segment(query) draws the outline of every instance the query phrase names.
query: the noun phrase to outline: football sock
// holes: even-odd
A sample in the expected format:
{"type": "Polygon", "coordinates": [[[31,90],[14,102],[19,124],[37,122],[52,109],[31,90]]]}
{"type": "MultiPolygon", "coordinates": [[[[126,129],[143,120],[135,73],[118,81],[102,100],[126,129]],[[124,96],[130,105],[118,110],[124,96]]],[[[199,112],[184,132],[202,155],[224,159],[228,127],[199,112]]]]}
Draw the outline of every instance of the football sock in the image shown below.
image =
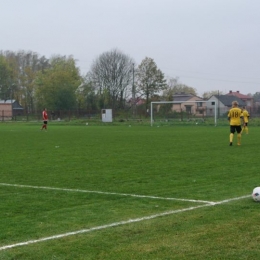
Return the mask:
{"type": "Polygon", "coordinates": [[[233,141],[233,138],[234,134],[232,133],[230,133],[230,143],[234,142],[233,141]]]}
{"type": "Polygon", "coordinates": [[[248,133],[248,127],[245,127],[245,131],[247,135],[248,133]]]}
{"type": "Polygon", "coordinates": [[[237,143],[240,144],[241,142],[241,133],[237,134],[237,143]]]}

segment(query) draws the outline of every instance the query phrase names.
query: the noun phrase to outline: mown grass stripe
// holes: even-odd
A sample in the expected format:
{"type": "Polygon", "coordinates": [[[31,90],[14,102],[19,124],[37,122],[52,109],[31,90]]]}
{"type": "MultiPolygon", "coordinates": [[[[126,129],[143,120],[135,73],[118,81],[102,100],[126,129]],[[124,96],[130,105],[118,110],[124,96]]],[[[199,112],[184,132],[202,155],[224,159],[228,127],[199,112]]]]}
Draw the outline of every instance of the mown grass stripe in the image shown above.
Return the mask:
{"type": "Polygon", "coordinates": [[[39,239],[26,241],[27,242],[22,242],[1,247],[0,246],[0,251],[3,250],[10,249],[15,247],[24,246],[31,244],[57,239],[69,236],[81,234],[104,229],[129,224],[146,220],[150,220],[156,218],[164,216],[169,215],[180,213],[197,209],[205,207],[218,205],[236,200],[245,199],[243,198],[247,198],[251,195],[248,195],[244,196],[228,199],[213,203],[209,204],[205,204],[187,208],[169,211],[158,214],[153,215],[140,218],[125,220],[127,221],[123,221],[112,223],[107,225],[103,225],[95,227],[88,229],[83,229],[78,231],[70,232],[65,233],[39,239]]]}
{"type": "Polygon", "coordinates": [[[55,190],[71,192],[93,193],[100,194],[108,195],[127,196],[141,198],[159,199],[162,200],[171,200],[182,201],[200,203],[204,203],[213,204],[216,202],[200,200],[185,199],[177,198],[162,197],[143,195],[134,194],[120,193],[110,192],[96,191],[86,190],[76,189],[58,188],[54,187],[36,186],[24,185],[16,184],[0,183],[0,185],[4,186],[8,186],[24,188],[42,189],[51,190],[55,190]]]}

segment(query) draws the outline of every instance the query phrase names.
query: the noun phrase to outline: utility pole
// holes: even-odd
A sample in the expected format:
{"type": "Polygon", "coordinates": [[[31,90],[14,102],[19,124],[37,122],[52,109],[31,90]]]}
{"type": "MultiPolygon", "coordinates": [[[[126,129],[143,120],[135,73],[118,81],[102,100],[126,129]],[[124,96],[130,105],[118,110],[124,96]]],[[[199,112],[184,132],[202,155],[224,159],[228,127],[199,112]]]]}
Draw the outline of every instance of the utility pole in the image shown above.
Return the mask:
{"type": "Polygon", "coordinates": [[[218,119],[220,117],[220,113],[219,102],[219,89],[218,91],[218,119]]]}
{"type": "Polygon", "coordinates": [[[135,81],[134,83],[135,78],[134,80],[135,76],[135,65],[133,62],[132,66],[133,64],[132,71],[133,75],[132,84],[132,110],[133,118],[135,118],[136,111],[136,107],[135,92],[135,83],[134,85],[135,81]]]}

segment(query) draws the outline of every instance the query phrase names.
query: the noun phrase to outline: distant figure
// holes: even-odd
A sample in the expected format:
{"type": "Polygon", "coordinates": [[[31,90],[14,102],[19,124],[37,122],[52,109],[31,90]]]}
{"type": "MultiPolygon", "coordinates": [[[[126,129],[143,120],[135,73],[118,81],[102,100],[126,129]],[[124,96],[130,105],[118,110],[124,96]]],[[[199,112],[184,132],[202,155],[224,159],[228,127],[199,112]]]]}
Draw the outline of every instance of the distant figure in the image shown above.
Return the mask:
{"type": "Polygon", "coordinates": [[[228,115],[228,119],[230,123],[230,144],[228,145],[232,146],[234,134],[237,132],[237,145],[241,146],[241,123],[242,111],[239,107],[238,109],[238,103],[237,101],[233,101],[232,103],[232,107],[229,111],[228,115]]]}
{"type": "Polygon", "coordinates": [[[241,133],[242,135],[243,131],[244,129],[247,135],[248,133],[248,124],[250,115],[249,114],[245,107],[244,106],[242,110],[243,118],[243,127],[241,133]]]}
{"type": "Polygon", "coordinates": [[[42,116],[43,124],[41,130],[45,129],[47,131],[48,116],[47,112],[47,108],[45,108],[42,112],[42,116]]]}

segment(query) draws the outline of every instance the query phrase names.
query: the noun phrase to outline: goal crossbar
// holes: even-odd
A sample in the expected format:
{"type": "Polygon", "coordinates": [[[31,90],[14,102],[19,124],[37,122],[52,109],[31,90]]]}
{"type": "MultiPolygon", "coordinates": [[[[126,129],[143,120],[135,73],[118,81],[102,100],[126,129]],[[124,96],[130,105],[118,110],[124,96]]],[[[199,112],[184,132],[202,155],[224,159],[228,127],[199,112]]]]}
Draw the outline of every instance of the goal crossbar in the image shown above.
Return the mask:
{"type": "Polygon", "coordinates": [[[216,102],[214,101],[181,101],[183,102],[177,101],[155,101],[151,102],[151,110],[150,114],[151,118],[151,126],[153,126],[153,104],[174,104],[191,103],[212,103],[213,106],[214,104],[214,123],[216,127],[217,123],[217,109],[216,102]]]}

